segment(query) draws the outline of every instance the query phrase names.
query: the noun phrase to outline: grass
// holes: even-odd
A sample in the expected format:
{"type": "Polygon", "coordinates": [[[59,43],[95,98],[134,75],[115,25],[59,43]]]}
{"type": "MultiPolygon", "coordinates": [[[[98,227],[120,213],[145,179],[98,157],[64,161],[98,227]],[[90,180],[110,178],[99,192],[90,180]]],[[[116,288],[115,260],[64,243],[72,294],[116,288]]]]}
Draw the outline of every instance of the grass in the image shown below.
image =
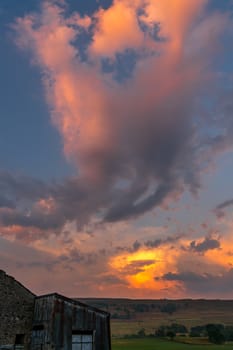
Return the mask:
{"type": "Polygon", "coordinates": [[[136,334],[140,329],[144,328],[147,335],[150,334],[154,334],[155,330],[161,325],[168,325],[172,323],[177,323],[185,325],[189,330],[192,326],[203,325],[210,323],[221,323],[227,325],[232,325],[232,314],[230,316],[230,312],[232,313],[232,308],[225,312],[225,310],[220,314],[213,310],[209,310],[209,312],[205,310],[180,310],[171,315],[164,313],[153,311],[152,312],[136,314],[132,319],[127,320],[111,319],[111,332],[114,337],[123,337],[127,334],[136,334]]]}
{"type": "Polygon", "coordinates": [[[232,312],[233,306],[233,300],[207,300],[203,299],[195,300],[190,299],[176,300],[172,300],[162,299],[158,300],[154,299],[141,299],[137,300],[129,299],[108,299],[83,299],[83,301],[89,304],[105,310],[116,316],[111,318],[111,333],[113,338],[124,338],[125,335],[137,334],[143,327],[147,335],[155,333],[159,326],[164,325],[168,325],[175,323],[185,325],[190,332],[192,326],[204,325],[211,323],[223,324],[233,326],[232,312]],[[176,305],[176,311],[171,314],[160,310],[169,303],[176,305]]]}
{"type": "Polygon", "coordinates": [[[144,338],[140,339],[114,339],[112,342],[112,350],[190,350],[228,350],[232,349],[232,344],[218,345],[204,344],[200,345],[188,344],[184,344],[173,341],[169,341],[161,340],[153,338],[144,338]]]}
{"type": "Polygon", "coordinates": [[[182,310],[175,312],[172,316],[165,313],[157,312],[151,312],[138,314],[130,320],[125,320],[111,319],[111,327],[112,335],[116,337],[122,337],[127,334],[136,334],[141,328],[145,328],[146,334],[154,334],[155,330],[161,325],[168,325],[172,323],[177,323],[185,325],[189,330],[192,326],[203,325],[210,323],[221,323],[227,325],[232,325],[232,314],[230,316],[230,311],[232,312],[232,308],[224,313],[224,312],[220,315],[214,310],[210,310],[209,313],[206,311],[202,311],[198,310],[195,312],[192,310],[182,310]]]}

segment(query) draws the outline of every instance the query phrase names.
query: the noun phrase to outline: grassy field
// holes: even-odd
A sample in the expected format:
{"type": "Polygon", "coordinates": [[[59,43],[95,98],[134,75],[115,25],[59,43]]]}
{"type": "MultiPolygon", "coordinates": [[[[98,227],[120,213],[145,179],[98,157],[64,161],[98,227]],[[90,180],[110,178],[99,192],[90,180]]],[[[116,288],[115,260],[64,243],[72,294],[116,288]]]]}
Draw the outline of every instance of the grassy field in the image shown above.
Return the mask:
{"type": "Polygon", "coordinates": [[[176,300],[169,300],[165,299],[155,300],[142,299],[138,300],[130,299],[84,299],[83,301],[94,306],[107,311],[111,314],[111,322],[112,350],[213,350],[222,350],[229,349],[233,350],[233,343],[222,345],[215,345],[209,344],[207,338],[192,338],[187,335],[181,338],[179,334],[176,336],[174,341],[165,340],[161,340],[151,337],[139,338],[133,337],[142,331],[147,335],[154,335],[161,325],[168,326],[174,323],[186,326],[189,334],[191,327],[205,325],[209,323],[221,324],[225,326],[233,326],[233,300],[208,300],[202,299],[194,300],[190,299],[176,300]],[[171,310],[170,306],[173,306],[173,310],[171,310]]]}
{"type": "Polygon", "coordinates": [[[147,335],[154,334],[156,329],[161,325],[168,325],[173,323],[177,323],[185,325],[189,331],[191,327],[211,323],[220,323],[226,325],[233,325],[233,300],[203,300],[205,299],[195,300],[188,299],[182,300],[169,300],[163,299],[159,300],[155,300],[109,299],[82,299],[86,303],[110,312],[112,316],[111,321],[111,332],[113,338],[123,337],[127,334],[131,335],[136,334],[140,329],[144,328],[147,335]],[[169,303],[176,304],[176,310],[172,314],[167,312],[162,312],[164,307],[169,303]]]}
{"type": "Polygon", "coordinates": [[[112,343],[112,350],[225,350],[229,350],[233,348],[233,344],[217,345],[201,344],[203,345],[185,344],[179,343],[172,341],[165,341],[153,338],[146,338],[142,339],[114,339],[112,343]]]}
{"type": "Polygon", "coordinates": [[[161,325],[168,325],[173,323],[177,323],[185,325],[189,329],[193,326],[202,325],[210,323],[221,323],[227,325],[233,325],[233,312],[232,314],[233,307],[229,307],[229,309],[223,309],[221,310],[213,308],[207,309],[197,309],[191,308],[185,309],[181,309],[175,312],[171,315],[154,310],[150,310],[150,312],[142,313],[137,313],[127,320],[111,319],[111,329],[113,337],[122,337],[127,334],[135,334],[144,327],[146,334],[154,334],[155,330],[161,325]]]}

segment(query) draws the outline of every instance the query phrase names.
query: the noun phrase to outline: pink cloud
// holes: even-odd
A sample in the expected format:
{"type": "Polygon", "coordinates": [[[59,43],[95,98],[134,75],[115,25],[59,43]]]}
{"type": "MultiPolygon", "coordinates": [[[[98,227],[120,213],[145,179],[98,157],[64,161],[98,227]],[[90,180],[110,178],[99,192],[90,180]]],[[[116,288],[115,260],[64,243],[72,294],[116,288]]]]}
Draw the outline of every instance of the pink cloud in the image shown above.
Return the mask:
{"type": "Polygon", "coordinates": [[[144,36],[143,32],[141,30],[139,25],[136,11],[140,2],[115,0],[112,5],[107,10],[101,9],[94,15],[97,20],[97,25],[94,34],[92,43],[90,47],[90,52],[98,55],[114,57],[115,54],[130,48],[134,49],[143,46],[144,36]]]}
{"type": "Polygon", "coordinates": [[[93,201],[85,199],[81,207],[98,215],[104,212],[106,220],[113,221],[142,214],[158,205],[162,205],[166,198],[172,198],[187,187],[194,191],[199,188],[200,163],[201,151],[204,147],[194,126],[194,118],[199,114],[197,102],[205,88],[209,88],[211,84],[208,63],[226,26],[218,25],[226,23],[226,16],[219,14],[209,15],[205,13],[206,0],[184,1],[180,0],[146,1],[115,0],[109,8],[99,10],[88,17],[83,18],[77,13],[67,16],[64,7],[56,2],[44,1],[40,14],[19,18],[15,25],[19,46],[30,51],[34,62],[42,71],[46,97],[50,107],[52,120],[62,136],[65,156],[77,166],[78,176],[74,182],[76,187],[87,190],[86,197],[93,201]],[[129,78],[122,83],[114,77],[118,73],[117,62],[117,54],[125,55],[130,50],[134,51],[136,62],[129,78]],[[93,27],[89,33],[90,37],[85,51],[86,59],[81,59],[81,49],[74,43],[80,33],[80,27],[90,28],[91,22],[93,27]],[[107,73],[102,67],[102,59],[107,56],[112,67],[112,73],[107,73]],[[157,32],[154,36],[153,27],[157,32]],[[123,189],[122,183],[127,184],[123,189]]]}

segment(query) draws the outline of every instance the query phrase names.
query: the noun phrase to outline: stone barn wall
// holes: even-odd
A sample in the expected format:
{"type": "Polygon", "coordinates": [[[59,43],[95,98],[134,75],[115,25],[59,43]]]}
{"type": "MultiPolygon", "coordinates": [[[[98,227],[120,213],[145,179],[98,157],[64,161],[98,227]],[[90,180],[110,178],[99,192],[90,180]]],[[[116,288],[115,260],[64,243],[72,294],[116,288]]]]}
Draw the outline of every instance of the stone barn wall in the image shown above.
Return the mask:
{"type": "Polygon", "coordinates": [[[27,350],[29,342],[33,316],[34,303],[35,295],[26,288],[18,282],[12,277],[7,275],[4,271],[0,270],[0,348],[4,348],[4,345],[14,345],[16,340],[19,346],[17,347],[20,348],[20,344],[26,346],[23,348],[27,350]]]}

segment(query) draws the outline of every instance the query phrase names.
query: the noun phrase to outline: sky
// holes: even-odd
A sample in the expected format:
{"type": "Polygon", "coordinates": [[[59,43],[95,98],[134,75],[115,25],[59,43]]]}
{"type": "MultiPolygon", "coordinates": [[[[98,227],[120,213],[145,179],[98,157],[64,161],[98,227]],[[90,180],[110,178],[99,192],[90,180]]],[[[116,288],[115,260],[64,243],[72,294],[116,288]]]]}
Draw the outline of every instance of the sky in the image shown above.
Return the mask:
{"type": "Polygon", "coordinates": [[[20,281],[37,294],[56,292],[74,297],[181,298],[232,298],[233,286],[233,49],[233,2],[228,0],[23,0],[2,0],[0,4],[0,147],[0,268],[20,281]]]}

